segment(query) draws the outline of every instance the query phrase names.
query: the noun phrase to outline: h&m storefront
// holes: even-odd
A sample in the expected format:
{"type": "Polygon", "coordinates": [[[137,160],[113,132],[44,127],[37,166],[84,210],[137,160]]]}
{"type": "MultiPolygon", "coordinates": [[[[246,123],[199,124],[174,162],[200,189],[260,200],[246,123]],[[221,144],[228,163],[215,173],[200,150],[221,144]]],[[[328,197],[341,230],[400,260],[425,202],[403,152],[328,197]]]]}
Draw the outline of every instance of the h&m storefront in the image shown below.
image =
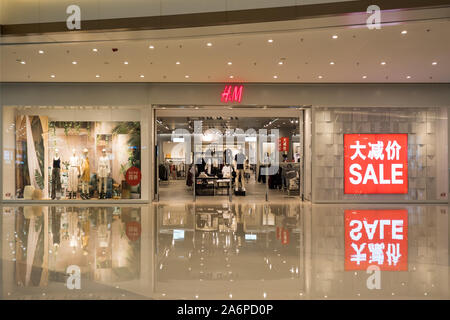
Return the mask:
{"type": "Polygon", "coordinates": [[[199,198],[260,201],[310,200],[315,203],[362,202],[448,202],[448,127],[449,85],[423,84],[122,84],[9,84],[2,84],[2,202],[57,201],[117,203],[144,203],[152,201],[191,201],[199,198]]]}

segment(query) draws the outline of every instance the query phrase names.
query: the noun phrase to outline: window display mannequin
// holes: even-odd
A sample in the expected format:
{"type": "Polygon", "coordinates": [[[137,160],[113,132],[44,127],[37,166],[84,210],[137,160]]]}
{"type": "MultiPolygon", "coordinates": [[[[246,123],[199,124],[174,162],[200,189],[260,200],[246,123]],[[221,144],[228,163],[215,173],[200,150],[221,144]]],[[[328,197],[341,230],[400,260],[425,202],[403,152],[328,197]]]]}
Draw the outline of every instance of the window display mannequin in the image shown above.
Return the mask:
{"type": "Polygon", "coordinates": [[[110,172],[110,162],[105,149],[102,150],[102,155],[99,159],[98,166],[98,180],[99,178],[98,185],[99,199],[106,199],[107,187],[107,178],[110,172]]]}
{"type": "Polygon", "coordinates": [[[82,190],[81,197],[84,201],[85,200],[89,199],[89,192],[90,172],[90,167],[88,155],[88,149],[85,148],[83,151],[83,156],[81,166],[81,178],[82,190]]]}
{"type": "Polygon", "coordinates": [[[60,172],[61,164],[61,160],[59,154],[59,150],[55,148],[55,154],[53,158],[52,179],[52,183],[51,198],[53,201],[56,197],[56,192],[60,193],[61,191],[61,176],[60,172]]]}
{"type": "Polygon", "coordinates": [[[79,168],[80,164],[79,162],[79,158],[76,154],[76,149],[72,149],[72,156],[70,157],[69,166],[69,170],[68,174],[69,182],[68,187],[69,195],[69,199],[76,199],[77,197],[78,181],[78,177],[80,172],[79,168]]]}
{"type": "Polygon", "coordinates": [[[242,149],[241,145],[238,150],[239,150],[235,157],[236,165],[236,178],[235,191],[237,191],[241,188],[241,191],[245,192],[245,176],[244,163],[246,159],[246,157],[242,150],[242,149]]]}

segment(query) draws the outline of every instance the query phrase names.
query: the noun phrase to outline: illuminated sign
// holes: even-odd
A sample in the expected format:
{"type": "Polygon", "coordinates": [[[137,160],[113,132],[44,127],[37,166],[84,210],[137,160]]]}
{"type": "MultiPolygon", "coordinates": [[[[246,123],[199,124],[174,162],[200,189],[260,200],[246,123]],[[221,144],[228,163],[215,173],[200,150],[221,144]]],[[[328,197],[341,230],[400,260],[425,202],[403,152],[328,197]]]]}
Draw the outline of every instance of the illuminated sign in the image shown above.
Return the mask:
{"type": "Polygon", "coordinates": [[[408,194],[408,134],[344,134],[344,179],[345,177],[344,190],[345,194],[408,194]]]}
{"type": "Polygon", "coordinates": [[[255,234],[245,234],[245,240],[257,240],[257,235],[255,234]]]}
{"type": "Polygon", "coordinates": [[[279,151],[281,152],[285,151],[288,152],[289,150],[289,138],[287,137],[282,137],[280,138],[279,139],[279,151]]]}
{"type": "Polygon", "coordinates": [[[183,230],[174,229],[173,232],[173,240],[184,240],[185,236],[185,231],[183,230]]]}
{"type": "Polygon", "coordinates": [[[366,270],[371,265],[377,266],[383,271],[408,271],[408,214],[407,210],[345,210],[345,270],[366,270]]]}
{"type": "Polygon", "coordinates": [[[243,89],[243,85],[226,85],[222,93],[221,94],[221,102],[227,103],[230,102],[236,102],[241,103],[242,99],[243,89]]]}

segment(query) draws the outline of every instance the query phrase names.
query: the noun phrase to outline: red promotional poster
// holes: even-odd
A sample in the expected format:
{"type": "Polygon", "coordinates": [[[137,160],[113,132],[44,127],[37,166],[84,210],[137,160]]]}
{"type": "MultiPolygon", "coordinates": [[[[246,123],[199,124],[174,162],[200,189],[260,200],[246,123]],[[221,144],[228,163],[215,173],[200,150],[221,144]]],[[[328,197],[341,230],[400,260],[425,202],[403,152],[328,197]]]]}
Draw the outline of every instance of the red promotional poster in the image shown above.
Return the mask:
{"type": "Polygon", "coordinates": [[[139,184],[141,180],[141,171],[136,167],[130,167],[127,171],[125,175],[125,178],[127,182],[130,186],[135,186],[139,184]]]}
{"type": "Polygon", "coordinates": [[[141,227],[140,223],[136,222],[137,221],[134,221],[126,223],[126,234],[129,240],[135,242],[133,241],[137,241],[140,238],[141,234],[141,227]]]}
{"type": "Polygon", "coordinates": [[[344,194],[408,194],[408,134],[344,134],[344,194]]]}
{"type": "Polygon", "coordinates": [[[408,214],[407,210],[345,210],[345,271],[358,270],[366,270],[369,266],[374,265],[379,267],[381,271],[408,271],[408,214]]]}
{"type": "Polygon", "coordinates": [[[289,151],[289,138],[287,137],[283,137],[279,138],[279,151],[289,151]]]}

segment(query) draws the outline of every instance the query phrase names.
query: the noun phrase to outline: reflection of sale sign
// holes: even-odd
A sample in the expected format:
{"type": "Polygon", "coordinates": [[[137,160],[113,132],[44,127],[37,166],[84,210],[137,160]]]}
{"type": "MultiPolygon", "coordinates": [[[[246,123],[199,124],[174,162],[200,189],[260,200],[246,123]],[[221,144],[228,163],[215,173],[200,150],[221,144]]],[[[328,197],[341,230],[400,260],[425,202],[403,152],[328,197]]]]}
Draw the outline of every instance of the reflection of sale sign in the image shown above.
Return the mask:
{"type": "Polygon", "coordinates": [[[289,231],[290,230],[282,228],[284,229],[282,229],[281,238],[281,242],[284,246],[285,245],[289,244],[290,239],[289,236],[289,231]]]}
{"type": "Polygon", "coordinates": [[[345,210],[345,270],[366,270],[368,266],[373,265],[377,266],[383,271],[408,271],[408,214],[407,210],[345,210]]]}
{"type": "Polygon", "coordinates": [[[141,227],[140,223],[136,222],[137,221],[134,221],[126,223],[126,234],[130,241],[136,241],[140,238],[141,234],[141,227]]]}
{"type": "Polygon", "coordinates": [[[345,180],[344,189],[344,194],[404,194],[408,193],[408,138],[407,134],[344,134],[344,176],[345,180]]]}
{"type": "Polygon", "coordinates": [[[127,171],[125,175],[126,182],[130,185],[133,186],[135,186],[139,184],[141,180],[141,171],[136,167],[130,167],[127,171]]]}

